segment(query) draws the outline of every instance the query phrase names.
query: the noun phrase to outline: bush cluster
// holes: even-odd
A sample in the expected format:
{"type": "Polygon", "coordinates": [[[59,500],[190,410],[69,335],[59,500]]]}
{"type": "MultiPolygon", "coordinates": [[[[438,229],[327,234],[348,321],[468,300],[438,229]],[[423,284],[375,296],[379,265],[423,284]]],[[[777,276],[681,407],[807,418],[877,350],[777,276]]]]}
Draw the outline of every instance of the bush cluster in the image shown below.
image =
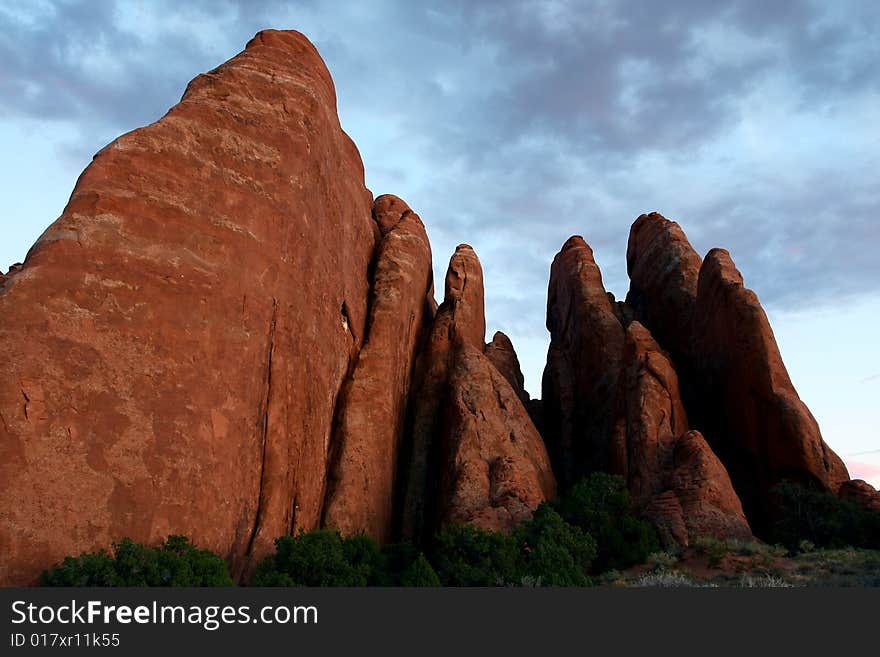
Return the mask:
{"type": "Polygon", "coordinates": [[[649,555],[661,549],[655,528],[649,523],[634,516],[631,510],[631,503],[624,479],[619,476],[602,473],[594,473],[574,486],[568,494],[563,496],[553,504],[565,521],[595,538],[598,548],[594,569],[598,572],[609,570],[619,570],[638,563],[643,563],[649,555]]]}
{"type": "Polygon", "coordinates": [[[771,528],[772,540],[783,545],[793,552],[806,551],[814,547],[842,548],[847,546],[874,549],[880,549],[880,512],[867,510],[855,501],[841,499],[829,492],[816,490],[786,481],[773,488],[778,510],[778,519],[771,528]]]}
{"type": "MultiPolygon", "coordinates": [[[[378,545],[372,538],[362,535],[343,537],[338,531],[323,529],[277,538],[275,552],[258,565],[250,582],[256,586],[536,586],[587,586],[593,582],[592,575],[642,562],[659,547],[652,525],[634,518],[623,478],[597,473],[581,482],[561,499],[539,505],[532,517],[510,533],[489,532],[469,526],[450,527],[440,532],[426,554],[411,544],[378,545]]],[[[184,537],[172,536],[159,548],[149,548],[126,539],[115,545],[113,556],[102,551],[68,559],[44,574],[43,584],[53,586],[208,586],[233,584],[223,559],[207,551],[194,548],[184,537]]]]}
{"type": "Polygon", "coordinates": [[[115,544],[112,555],[103,550],[65,558],[63,562],[44,572],[42,576],[42,585],[47,586],[115,587],[127,586],[132,587],[199,587],[232,586],[234,582],[230,576],[226,561],[210,551],[196,548],[184,536],[170,536],[159,548],[150,548],[126,538],[115,544]]]}
{"type": "Polygon", "coordinates": [[[540,505],[531,518],[511,533],[490,532],[470,526],[449,527],[438,533],[426,556],[407,543],[381,547],[365,536],[344,537],[332,530],[318,530],[276,540],[276,552],[259,565],[252,584],[263,586],[367,586],[371,585],[400,586],[586,586],[592,583],[592,576],[611,568],[622,568],[644,561],[648,554],[658,551],[658,540],[652,526],[632,516],[628,494],[622,478],[603,474],[594,474],[573,488],[569,494],[556,501],[540,505]]]}
{"type": "Polygon", "coordinates": [[[335,587],[391,586],[407,586],[428,587],[441,585],[437,574],[422,553],[409,544],[392,544],[381,547],[372,538],[362,535],[344,537],[335,530],[322,529],[309,532],[302,531],[296,536],[282,536],[275,541],[276,552],[259,564],[252,580],[253,586],[312,586],[335,587]]]}

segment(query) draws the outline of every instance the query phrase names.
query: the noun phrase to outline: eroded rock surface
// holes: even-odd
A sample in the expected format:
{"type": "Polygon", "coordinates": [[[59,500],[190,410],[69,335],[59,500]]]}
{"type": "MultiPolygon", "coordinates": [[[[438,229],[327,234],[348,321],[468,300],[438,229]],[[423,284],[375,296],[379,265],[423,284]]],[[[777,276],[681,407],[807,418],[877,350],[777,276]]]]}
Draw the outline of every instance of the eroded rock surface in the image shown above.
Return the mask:
{"type": "Polygon", "coordinates": [[[228,557],[237,572],[271,549],[276,536],[319,524],[335,399],[364,338],[370,265],[378,233],[358,151],[339,125],[333,82],[316,50],[299,32],[259,32],[240,55],[190,82],[181,101],[156,123],[124,135],[100,151],[81,176],[61,217],[37,241],[23,266],[0,291],[0,314],[16,321],[0,323],[0,362],[5,363],[0,395],[0,478],[4,494],[0,517],[0,583],[32,583],[42,569],[68,555],[101,548],[122,537],[153,544],[171,533],[189,535],[194,542],[228,557]]]}
{"type": "MultiPolygon", "coordinates": [[[[468,523],[489,529],[511,529],[542,501],[556,495],[555,480],[543,442],[532,422],[517,391],[486,353],[482,267],[470,246],[460,245],[451,259],[446,278],[445,297],[436,314],[430,336],[417,365],[417,385],[412,395],[411,448],[404,483],[401,532],[406,538],[423,539],[444,523],[468,523]]],[[[508,340],[504,346],[507,356],[493,355],[516,381],[510,356],[514,351],[508,340]]],[[[496,337],[494,352],[504,342],[496,337]]]]}
{"type": "Polygon", "coordinates": [[[486,345],[484,353],[498,370],[505,378],[520,398],[524,405],[528,405],[530,398],[524,387],[524,378],[516,352],[508,336],[499,331],[494,334],[492,341],[486,345]]]}
{"type": "Polygon", "coordinates": [[[744,287],[742,277],[727,252],[721,249],[714,249],[707,254],[700,271],[698,294],[694,309],[693,343],[691,353],[696,390],[693,415],[699,419],[699,425],[728,469],[752,522],[763,530],[767,525],[767,500],[770,489],[784,479],[833,491],[849,477],[842,461],[824,442],[817,423],[793,387],[766,316],[754,292],[744,287]]]}
{"type": "Polygon", "coordinates": [[[448,396],[443,413],[440,437],[442,447],[440,484],[441,524],[470,524],[492,530],[511,530],[530,515],[540,503],[556,496],[556,484],[544,444],[521,402],[517,392],[481,351],[466,342],[458,347],[450,374],[448,396]]]}
{"type": "Polygon", "coordinates": [[[547,325],[551,338],[542,385],[544,435],[560,485],[570,486],[586,473],[596,470],[623,474],[625,466],[624,411],[620,390],[624,337],[624,330],[605,291],[600,272],[590,248],[580,235],[568,239],[553,261],[548,292],[547,325]]]}
{"type": "Polygon", "coordinates": [[[433,318],[425,301],[431,282],[431,250],[422,221],[400,198],[385,194],[375,200],[373,213],[383,233],[376,258],[365,339],[350,376],[345,383],[337,403],[336,421],[323,523],[347,534],[366,533],[381,541],[390,540],[392,534],[395,486],[399,452],[403,435],[413,367],[425,327],[433,318]]]}
{"type": "Polygon", "coordinates": [[[823,441],[817,423],[798,396],[787,373],[767,318],[754,292],[746,288],[727,251],[712,249],[702,263],[678,225],[654,213],[640,216],[632,226],[627,258],[632,285],[626,302],[669,354],[681,381],[682,394],[692,428],[699,429],[727,469],[753,528],[765,533],[769,522],[767,500],[770,489],[784,478],[833,491],[848,477],[844,464],[823,441]]]}
{"type": "Polygon", "coordinates": [[[880,492],[871,485],[863,480],[853,479],[842,483],[838,491],[838,495],[843,499],[853,500],[865,508],[874,511],[880,511],[880,492]]]}
{"type": "Polygon", "coordinates": [[[698,432],[689,432],[688,419],[680,393],[678,375],[669,356],[640,322],[633,320],[630,305],[617,303],[605,290],[590,248],[578,237],[567,241],[552,267],[548,307],[548,323],[552,338],[545,375],[545,436],[561,457],[561,468],[571,467],[569,482],[599,470],[624,476],[635,508],[655,523],[667,544],[687,545],[696,536],[743,537],[752,535],[726,471],[698,432]],[[588,458],[571,459],[581,444],[587,447],[588,458]]]}

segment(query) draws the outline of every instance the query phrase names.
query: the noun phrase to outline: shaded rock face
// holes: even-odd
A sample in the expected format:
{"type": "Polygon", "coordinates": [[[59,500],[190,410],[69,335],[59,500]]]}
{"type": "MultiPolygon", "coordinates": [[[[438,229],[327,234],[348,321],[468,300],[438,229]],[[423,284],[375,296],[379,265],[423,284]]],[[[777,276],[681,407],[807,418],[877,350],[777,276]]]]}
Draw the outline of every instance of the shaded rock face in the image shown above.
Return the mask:
{"type": "Polygon", "coordinates": [[[838,495],[843,499],[855,501],[868,510],[880,511],[880,492],[864,480],[854,479],[842,483],[839,488],[838,495]]]}
{"type": "Polygon", "coordinates": [[[520,390],[511,385],[508,375],[518,384],[518,363],[510,341],[497,335],[486,356],[482,268],[472,248],[461,244],[451,259],[446,278],[446,295],[436,314],[430,336],[419,358],[411,409],[411,442],[403,480],[400,534],[409,539],[424,540],[441,524],[466,523],[497,531],[511,529],[543,501],[554,496],[557,488],[544,445],[523,404],[520,390]]]}
{"type": "Polygon", "coordinates": [[[669,548],[673,544],[685,546],[700,536],[745,539],[753,537],[750,528],[726,470],[698,431],[688,431],[688,421],[679,393],[678,378],[671,362],[647,330],[639,322],[632,322],[627,329],[625,347],[627,428],[626,435],[628,463],[627,474],[629,489],[634,503],[658,528],[661,537],[669,548]]]}
{"type": "Polygon", "coordinates": [[[714,248],[701,263],[678,225],[655,213],[639,217],[632,227],[627,257],[632,286],[627,301],[637,317],[669,352],[682,383],[684,401],[693,427],[700,429],[727,469],[752,525],[760,533],[766,531],[769,521],[767,501],[770,488],[785,479],[834,491],[848,476],[844,464],[823,441],[815,420],[799,398],[789,378],[765,314],[755,294],[743,286],[742,278],[726,251],[714,248]]]}
{"type": "Polygon", "coordinates": [[[552,333],[544,379],[544,438],[561,458],[557,471],[567,472],[569,484],[597,469],[624,476],[635,508],[656,525],[667,544],[686,545],[698,535],[707,534],[722,537],[742,537],[752,535],[726,471],[697,432],[688,432],[688,420],[679,390],[678,376],[671,360],[641,323],[633,320],[628,304],[618,304],[605,290],[590,248],[579,238],[571,238],[554,261],[548,297],[548,326],[552,333]]]}
{"type": "Polygon", "coordinates": [[[408,440],[400,474],[401,486],[401,506],[396,534],[416,540],[430,534],[436,514],[428,494],[436,485],[439,442],[436,437],[440,415],[447,391],[449,372],[457,345],[465,341],[482,349],[485,329],[482,269],[479,260],[471,247],[463,244],[458,246],[450,260],[445,281],[445,300],[438,308],[426,340],[418,356],[408,420],[408,440]]]}
{"type": "Polygon", "coordinates": [[[633,501],[640,509],[667,488],[667,474],[673,462],[677,439],[688,430],[687,417],[680,397],[677,375],[670,361],[647,330],[637,321],[627,327],[623,361],[624,365],[623,384],[625,388],[626,424],[626,467],[624,472],[633,501]]]}
{"type": "Polygon", "coordinates": [[[727,465],[750,517],[758,527],[765,528],[768,519],[765,514],[768,491],[783,479],[834,491],[848,476],[842,461],[824,442],[815,419],[797,395],[784,365],[767,318],[754,292],[744,287],[742,278],[726,250],[714,249],[708,253],[701,269],[694,318],[692,357],[695,386],[699,385],[698,400],[700,426],[710,436],[715,450],[727,465]]]}
{"type": "Polygon", "coordinates": [[[529,395],[524,388],[524,378],[517,355],[511,342],[507,335],[499,331],[494,334],[492,341],[486,345],[484,353],[496,368],[504,377],[514,390],[524,405],[528,405],[530,401],[529,395]]]}
{"type": "Polygon", "coordinates": [[[725,468],[698,431],[690,431],[676,439],[671,471],[667,479],[668,490],[674,493],[682,510],[682,520],[687,530],[688,542],[703,536],[747,540],[752,538],[752,533],[741,504],[725,468]]]}
{"type": "Polygon", "coordinates": [[[625,303],[669,352],[677,363],[689,343],[694,304],[696,298],[701,259],[691,246],[680,226],[656,212],[639,216],[631,227],[627,250],[627,269],[630,279],[630,287],[625,303]]]}
{"type": "Polygon", "coordinates": [[[370,265],[378,233],[358,151],[339,125],[332,79],[314,47],[298,32],[260,32],[237,57],[191,82],[181,101],[158,122],[120,137],[97,154],[79,180],[64,213],[33,246],[24,265],[1,289],[0,314],[17,320],[0,324],[0,357],[5,369],[0,394],[0,476],[4,496],[0,514],[0,583],[31,583],[43,568],[65,556],[103,547],[124,536],[150,544],[174,532],[228,557],[237,572],[270,549],[276,536],[319,524],[324,493],[324,476],[336,398],[362,343],[366,324],[370,265]]]}
{"type": "Polygon", "coordinates": [[[449,391],[442,418],[439,438],[441,445],[441,468],[439,480],[441,524],[471,524],[488,530],[512,530],[542,502],[556,496],[555,480],[543,442],[515,390],[503,375],[479,349],[465,342],[458,346],[449,378],[449,391]]]}
{"type": "Polygon", "coordinates": [[[412,370],[425,327],[434,317],[424,299],[431,285],[431,250],[423,224],[404,202],[396,197],[384,195],[374,201],[374,215],[384,236],[377,250],[366,334],[356,362],[339,396],[323,521],[325,526],[336,528],[346,534],[364,532],[383,542],[391,539],[394,489],[412,370]]]}
{"type": "Polygon", "coordinates": [[[575,483],[585,472],[602,471],[623,474],[625,465],[623,408],[619,387],[624,339],[624,330],[606,293],[591,249],[579,235],[568,240],[553,261],[548,292],[547,325],[551,338],[542,384],[544,435],[560,484],[567,487],[575,483]]]}

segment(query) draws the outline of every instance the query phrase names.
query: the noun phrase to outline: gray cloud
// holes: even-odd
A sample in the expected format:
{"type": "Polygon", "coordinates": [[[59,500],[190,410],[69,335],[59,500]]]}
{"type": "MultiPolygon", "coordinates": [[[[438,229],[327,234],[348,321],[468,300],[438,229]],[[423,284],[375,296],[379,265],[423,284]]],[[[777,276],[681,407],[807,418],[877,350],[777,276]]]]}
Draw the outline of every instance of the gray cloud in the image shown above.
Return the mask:
{"type": "Polygon", "coordinates": [[[68,147],[92,153],[118,133],[156,119],[177,100],[189,79],[236,53],[254,32],[264,27],[299,28],[316,42],[336,80],[343,122],[360,147],[374,193],[396,192],[420,212],[432,236],[438,277],[454,245],[467,240],[481,253],[488,283],[490,319],[524,336],[543,335],[547,274],[553,254],[570,234],[582,234],[593,245],[608,287],[621,297],[627,286],[623,256],[630,222],[641,212],[657,210],[681,222],[699,250],[726,246],[763,302],[788,307],[877,290],[880,270],[875,253],[880,192],[876,184],[880,128],[869,120],[880,108],[880,48],[877,41],[880,11],[874,3],[745,0],[717,3],[701,0],[655,1],[444,2],[441,10],[411,2],[343,3],[222,1],[179,3],[163,0],[153,3],[57,2],[43,12],[0,7],[0,109],[4,121],[24,117],[73,123],[82,138],[68,147]]]}

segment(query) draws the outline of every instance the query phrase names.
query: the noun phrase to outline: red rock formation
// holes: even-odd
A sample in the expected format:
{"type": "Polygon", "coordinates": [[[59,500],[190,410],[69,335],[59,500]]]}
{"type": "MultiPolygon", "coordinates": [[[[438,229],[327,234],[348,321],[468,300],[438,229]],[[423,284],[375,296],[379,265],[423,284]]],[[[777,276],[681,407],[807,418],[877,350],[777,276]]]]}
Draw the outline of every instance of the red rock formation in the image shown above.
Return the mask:
{"type": "Polygon", "coordinates": [[[198,544],[229,557],[237,571],[272,548],[273,539],[298,527],[313,528],[320,520],[328,446],[336,396],[364,337],[368,294],[368,270],[378,233],[358,151],[339,126],[333,81],[314,47],[298,32],[260,32],[240,55],[190,83],[181,101],[158,122],[122,136],[98,153],[80,178],[64,212],[33,247],[23,268],[0,290],[0,314],[16,321],[0,323],[0,358],[5,368],[0,394],[0,477],[3,493],[0,517],[0,584],[32,583],[43,568],[67,555],[103,547],[124,536],[151,544],[171,533],[187,534],[198,544]]]}
{"type": "Polygon", "coordinates": [[[689,341],[701,259],[691,246],[679,225],[655,212],[639,216],[631,227],[627,250],[627,268],[630,278],[630,288],[625,302],[660,343],[671,353],[677,363],[689,341]]]}
{"type": "Polygon", "coordinates": [[[423,224],[404,202],[387,194],[374,202],[374,214],[384,236],[377,252],[366,335],[355,365],[337,403],[337,420],[332,461],[324,510],[324,524],[348,534],[364,532],[382,541],[391,539],[394,487],[412,370],[425,323],[433,319],[424,300],[431,283],[431,250],[423,224]]]}
{"type": "Polygon", "coordinates": [[[619,387],[624,339],[624,332],[611,301],[606,294],[599,269],[594,260],[592,250],[579,235],[568,240],[553,261],[548,293],[547,324],[551,339],[542,385],[544,433],[557,476],[563,486],[573,485],[584,474],[595,470],[625,474],[624,419],[619,387]]]}
{"type": "Polygon", "coordinates": [[[627,326],[625,352],[627,482],[634,503],[658,528],[666,544],[674,543],[686,547],[694,538],[703,537],[751,539],[751,531],[727,472],[699,432],[688,430],[688,421],[679,393],[678,378],[671,362],[647,330],[637,321],[627,326]]]}
{"type": "Polygon", "coordinates": [[[513,345],[501,332],[486,346],[482,269],[472,248],[460,244],[450,261],[443,305],[434,303],[430,248],[422,221],[396,196],[371,198],[357,150],[339,126],[333,83],[314,47],[298,32],[259,32],[239,56],[191,82],[181,102],[157,123],[122,136],[101,151],[83,173],[63,214],[41,237],[23,264],[0,276],[0,316],[16,318],[0,325],[0,360],[6,367],[0,392],[0,584],[25,584],[66,555],[103,548],[124,536],[151,544],[175,532],[225,556],[239,575],[271,549],[275,537],[322,524],[350,533],[423,539],[442,523],[468,523],[492,530],[510,530],[557,490],[547,451],[530,415],[540,420],[564,485],[596,469],[624,475],[637,508],[657,524],[667,541],[686,545],[697,536],[751,536],[732,478],[752,519],[764,525],[767,492],[781,478],[814,484],[877,509],[879,494],[863,482],[850,480],[790,383],[764,312],[725,251],[713,250],[702,264],[677,225],[656,214],[639,216],[631,232],[626,261],[633,283],[625,304],[606,292],[590,247],[579,236],[569,239],[552,264],[546,322],[552,338],[543,382],[544,402],[529,400],[513,345]]]}
{"type": "Polygon", "coordinates": [[[880,512],[880,492],[872,486],[863,480],[856,479],[843,482],[840,486],[837,492],[840,498],[855,501],[865,508],[871,510],[880,512]]]}
{"type": "Polygon", "coordinates": [[[401,520],[404,537],[425,538],[438,524],[466,522],[490,529],[511,529],[542,501],[555,495],[555,482],[544,445],[516,391],[485,354],[482,270],[475,253],[468,245],[460,245],[452,257],[446,279],[446,295],[437,312],[428,342],[419,359],[417,381],[412,397],[412,439],[401,520]]]}
{"type": "Polygon", "coordinates": [[[681,401],[676,373],[671,363],[650,334],[639,322],[633,322],[626,329],[623,384],[625,388],[626,426],[626,475],[630,493],[634,503],[641,508],[668,487],[666,479],[673,462],[673,455],[678,437],[688,431],[687,417],[681,401]]]}
{"type": "Polygon", "coordinates": [[[735,492],[727,471],[698,431],[690,431],[676,439],[673,460],[673,468],[667,480],[668,489],[675,493],[682,510],[683,521],[687,529],[689,541],[702,536],[748,540],[752,538],[751,530],[743,511],[740,501],[735,492]]]}
{"type": "Polygon", "coordinates": [[[436,511],[429,502],[428,493],[436,484],[436,467],[432,468],[438,447],[435,439],[438,428],[442,402],[447,389],[449,371],[457,343],[467,342],[482,349],[485,332],[484,299],[482,269],[478,258],[470,246],[463,244],[458,246],[450,260],[445,281],[445,300],[438,308],[428,335],[417,360],[410,406],[409,439],[404,456],[404,470],[401,483],[403,490],[398,532],[409,539],[419,539],[429,534],[435,523],[436,511]]]}
{"type": "Polygon", "coordinates": [[[848,476],[844,464],[824,442],[815,419],[797,395],[784,365],[768,320],[754,292],[744,287],[742,278],[726,250],[714,249],[708,253],[700,271],[698,294],[694,309],[692,367],[699,390],[700,425],[709,437],[713,448],[726,464],[753,526],[765,529],[768,492],[783,478],[834,491],[848,476]]]}
{"type": "Polygon", "coordinates": [[[556,497],[556,484],[543,441],[530,419],[515,390],[481,351],[464,341],[458,346],[449,378],[449,393],[444,407],[440,437],[442,453],[439,499],[442,524],[470,524],[491,530],[512,530],[542,502],[556,497]]]}
{"type": "Polygon", "coordinates": [[[632,285],[626,302],[670,354],[682,384],[684,401],[693,427],[700,429],[728,471],[753,527],[762,532],[768,528],[767,497],[770,488],[784,478],[833,490],[848,477],[842,462],[824,443],[815,420],[798,397],[784,367],[770,325],[754,293],[743,286],[742,278],[725,251],[712,250],[702,264],[678,225],[655,213],[640,216],[632,226],[627,256],[632,285]]]}
{"type": "Polygon", "coordinates": [[[525,406],[531,401],[528,394],[524,388],[524,379],[516,352],[508,336],[499,331],[494,334],[492,341],[486,345],[484,353],[496,368],[510,384],[525,406]]]}
{"type": "Polygon", "coordinates": [[[14,275],[14,274],[22,269],[22,263],[16,263],[11,265],[5,275],[2,272],[0,269],[0,286],[1,286],[14,275]]]}
{"type": "Polygon", "coordinates": [[[598,469],[622,475],[626,480],[635,507],[656,524],[667,542],[686,545],[698,532],[720,537],[751,536],[749,528],[726,471],[698,433],[688,433],[688,419],[680,396],[677,372],[669,358],[642,324],[629,320],[632,312],[627,304],[617,304],[605,288],[589,247],[579,238],[569,239],[552,267],[548,307],[548,323],[552,340],[545,372],[545,432],[564,459],[577,451],[577,440],[589,435],[592,459],[573,461],[572,481],[598,469]]]}

